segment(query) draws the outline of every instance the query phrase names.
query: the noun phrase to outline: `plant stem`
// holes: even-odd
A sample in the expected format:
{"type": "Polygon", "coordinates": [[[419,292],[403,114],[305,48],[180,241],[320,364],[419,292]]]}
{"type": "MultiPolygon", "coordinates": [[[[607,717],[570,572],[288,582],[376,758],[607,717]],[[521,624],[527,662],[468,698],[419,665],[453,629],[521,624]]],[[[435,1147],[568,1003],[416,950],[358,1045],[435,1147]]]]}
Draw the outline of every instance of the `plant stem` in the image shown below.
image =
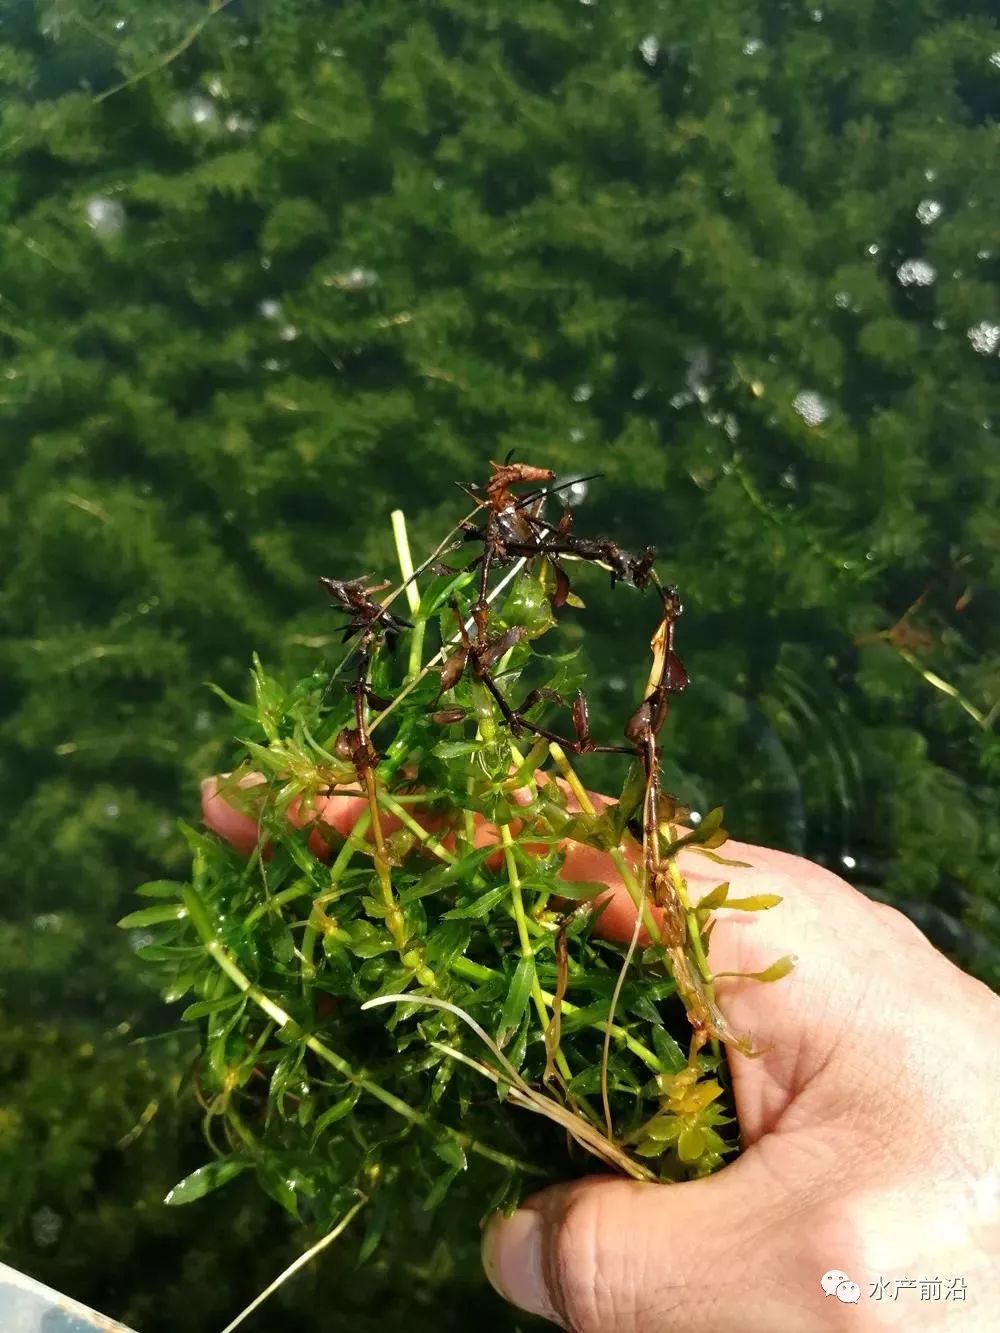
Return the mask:
{"type": "Polygon", "coordinates": [[[416,677],[420,671],[426,624],[426,619],[419,618],[421,600],[416,585],[414,570],[408,539],[405,516],[402,510],[396,509],[390,514],[398,561],[405,586],[409,610],[415,621],[415,627],[410,639],[408,669],[406,675],[407,680],[416,677]]]}
{"type": "MultiPolygon", "coordinates": [[[[299,1036],[310,1050],[348,1081],[381,1102],[411,1124],[433,1133],[440,1128],[431,1124],[425,1115],[355,1070],[344,1058],[313,1034],[306,1033],[293,1017],[250,980],[216,937],[210,920],[200,897],[193,888],[187,887],[182,892],[183,901],[209,955],[230,980],[273,1021],[286,1036],[299,1036]]],[[[537,1169],[450,1127],[443,1127],[462,1147],[512,1171],[523,1171],[536,1175],[544,1174],[537,1169]]]]}
{"type": "Polygon", "coordinates": [[[341,1220],[327,1234],[295,1260],[225,1327],[222,1333],[231,1333],[240,1325],[291,1277],[336,1240],[347,1228],[361,1209],[368,1201],[367,1197],[362,1195],[341,1220]]]}
{"type": "MultiPolygon", "coordinates": [[[[523,902],[520,877],[513,851],[514,843],[509,824],[502,824],[499,828],[511,890],[511,895],[515,921],[517,926],[522,957],[534,959],[534,951],[528,931],[523,902]]],[[[550,1021],[550,1014],[536,973],[532,985],[532,997],[544,1032],[550,1021]]],[[[561,1050],[556,1053],[556,1062],[560,1072],[567,1083],[573,1075],[564,1054],[561,1050]]]]}

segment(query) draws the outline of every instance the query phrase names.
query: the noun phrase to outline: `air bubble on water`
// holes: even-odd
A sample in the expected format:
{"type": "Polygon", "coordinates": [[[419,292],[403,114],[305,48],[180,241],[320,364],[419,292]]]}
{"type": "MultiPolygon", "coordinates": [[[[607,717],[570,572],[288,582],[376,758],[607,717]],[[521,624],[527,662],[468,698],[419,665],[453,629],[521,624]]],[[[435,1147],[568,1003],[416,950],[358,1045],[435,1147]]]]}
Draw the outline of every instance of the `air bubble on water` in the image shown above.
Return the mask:
{"type": "Polygon", "coordinates": [[[1000,51],[994,51],[989,58],[989,63],[995,68],[1000,69],[1000,51]]]}
{"type": "Polygon", "coordinates": [[[829,406],[819,394],[811,390],[803,390],[798,393],[793,401],[793,406],[795,410],[806,423],[811,426],[819,426],[828,419],[830,412],[829,406]]]}
{"type": "Polygon", "coordinates": [[[739,436],[739,424],[735,417],[731,415],[727,415],[722,426],[727,437],[731,442],[735,442],[739,436]]]}
{"type": "Polygon", "coordinates": [[[646,397],[649,391],[649,385],[641,384],[632,391],[632,398],[636,401],[640,401],[646,397]]]}
{"type": "Polygon", "coordinates": [[[670,397],[669,404],[672,408],[677,409],[691,404],[694,400],[694,395],[687,391],[681,391],[670,397]]]}
{"type": "Polygon", "coordinates": [[[294,341],[299,336],[299,332],[296,326],[290,323],[283,325],[279,331],[279,338],[283,341],[287,342],[294,341]]]}
{"type": "Polygon", "coordinates": [[[607,679],[607,684],[609,689],[617,693],[625,690],[627,682],[622,676],[612,676],[607,679]]]}
{"type": "Polygon", "coordinates": [[[867,246],[866,251],[869,257],[876,257],[880,251],[880,246],[876,243],[872,243],[867,246]]]}
{"type": "Polygon", "coordinates": [[[902,286],[929,286],[935,282],[937,275],[936,269],[926,260],[919,258],[912,258],[903,262],[896,270],[897,279],[902,286]]]}
{"type": "Polygon", "coordinates": [[[204,709],[197,710],[194,720],[194,727],[196,731],[203,732],[209,729],[211,725],[211,716],[208,711],[204,709]]]}
{"type": "Polygon", "coordinates": [[[105,817],[111,820],[118,819],[120,812],[120,806],[115,802],[107,802],[103,808],[103,813],[105,817]]]}
{"type": "Polygon", "coordinates": [[[937,171],[933,168],[927,168],[924,173],[925,179],[929,182],[935,181],[937,177],[937,171]]]}
{"type": "Polygon", "coordinates": [[[822,21],[824,17],[824,13],[820,8],[815,8],[810,11],[810,17],[814,23],[818,23],[822,21]]]}
{"type": "Polygon", "coordinates": [[[33,1241],[39,1248],[46,1248],[52,1246],[58,1241],[63,1228],[63,1218],[47,1205],[43,1205],[32,1214],[30,1220],[30,1225],[33,1241]]]}
{"type": "Polygon", "coordinates": [[[580,504],[586,497],[589,487],[588,481],[584,479],[573,480],[561,493],[564,495],[567,505],[574,506],[580,504]]]}
{"type": "Polygon", "coordinates": [[[40,931],[48,931],[57,932],[62,929],[64,922],[64,918],[62,914],[55,912],[49,912],[36,915],[33,919],[33,924],[34,928],[40,931]]]}
{"type": "Polygon", "coordinates": [[[113,27],[115,32],[122,32],[127,26],[125,18],[120,18],[114,22],[113,27]]]}
{"type": "Polygon", "coordinates": [[[8,367],[4,372],[4,377],[8,380],[12,380],[18,377],[18,371],[12,367],[8,367]]]}
{"type": "Polygon", "coordinates": [[[256,128],[257,122],[253,117],[236,113],[230,113],[225,119],[225,128],[230,133],[241,133],[248,134],[256,128]]]}
{"type": "Polygon", "coordinates": [[[172,104],[169,113],[169,120],[176,127],[191,125],[206,131],[211,131],[218,127],[218,111],[213,100],[201,93],[194,92],[176,99],[172,104]]]}
{"type": "Polygon", "coordinates": [[[571,395],[574,402],[582,403],[587,401],[592,397],[593,391],[592,386],[588,383],[581,383],[574,388],[571,395]]]}
{"type": "Polygon", "coordinates": [[[116,236],[122,231],[126,216],[124,207],[119,201],[100,195],[96,195],[87,200],[85,211],[88,225],[95,234],[104,239],[116,236]]]}
{"type": "Polygon", "coordinates": [[[262,362],[263,368],[271,372],[279,371],[282,367],[282,363],[277,358],[267,358],[262,362]]]}
{"type": "Polygon", "coordinates": [[[982,261],[989,260],[992,256],[992,251],[989,249],[983,249],[977,252],[977,258],[982,261]]]}
{"type": "Polygon", "coordinates": [[[327,285],[332,285],[340,290],[352,292],[365,290],[375,285],[378,281],[378,275],[374,270],[361,266],[355,266],[348,270],[329,276],[325,281],[327,285]]]}
{"type": "Polygon", "coordinates": [[[856,869],[857,861],[852,855],[845,853],[840,858],[842,866],[848,870],[856,869]]]}
{"type": "Polygon", "coordinates": [[[691,810],[689,816],[689,820],[692,825],[697,826],[702,822],[703,815],[699,811],[691,810]]]}
{"type": "Polygon", "coordinates": [[[209,92],[213,98],[226,98],[228,94],[222,81],[217,75],[211,77],[207,83],[207,87],[209,92]]]}
{"type": "Polygon", "coordinates": [[[687,352],[688,367],[685,378],[687,388],[701,404],[707,403],[711,396],[711,392],[705,379],[711,371],[711,356],[706,348],[700,347],[687,352]]]}
{"type": "Polygon", "coordinates": [[[135,930],[130,932],[129,939],[130,946],[135,953],[151,945],[156,941],[153,935],[149,930],[135,930]]]}
{"type": "Polygon", "coordinates": [[[834,296],[834,303],[838,308],[845,309],[850,308],[851,300],[850,294],[844,291],[838,291],[834,296]]]}
{"type": "Polygon", "coordinates": [[[156,829],[157,835],[162,839],[168,838],[173,833],[173,827],[169,820],[165,819],[161,819],[157,824],[156,829]]]}
{"type": "Polygon", "coordinates": [[[748,56],[753,56],[759,53],[763,48],[763,41],[758,38],[749,38],[744,42],[742,50],[744,54],[748,56]]]}
{"type": "Polygon", "coordinates": [[[586,436],[584,432],[581,428],[575,427],[569,431],[569,438],[571,442],[578,443],[582,442],[586,436]]]}
{"type": "Polygon", "coordinates": [[[435,191],[439,191],[443,189],[445,183],[442,177],[439,176],[434,178],[432,183],[432,187],[435,191]]]}
{"type": "Polygon", "coordinates": [[[271,258],[264,256],[260,260],[260,266],[262,270],[266,271],[270,270],[272,263],[271,258]]]}
{"type": "Polygon", "coordinates": [[[258,303],[258,313],[264,318],[270,320],[276,320],[281,316],[282,308],[280,301],[274,298],[265,298],[258,303]]]}
{"type": "Polygon", "coordinates": [[[920,201],[914,213],[922,225],[929,225],[935,222],[944,212],[942,202],[932,198],[927,198],[920,201]]]}
{"type": "Polygon", "coordinates": [[[792,467],[788,467],[783,473],[780,480],[782,485],[789,489],[797,489],[798,484],[797,477],[792,467]]]}
{"type": "Polygon", "coordinates": [[[652,35],[648,35],[639,42],[639,51],[642,58],[647,65],[651,67],[656,64],[659,54],[660,49],[658,39],[652,35]]]}
{"type": "Polygon", "coordinates": [[[967,336],[974,352],[984,355],[992,355],[1000,346],[1000,325],[984,320],[967,329],[967,336]]]}

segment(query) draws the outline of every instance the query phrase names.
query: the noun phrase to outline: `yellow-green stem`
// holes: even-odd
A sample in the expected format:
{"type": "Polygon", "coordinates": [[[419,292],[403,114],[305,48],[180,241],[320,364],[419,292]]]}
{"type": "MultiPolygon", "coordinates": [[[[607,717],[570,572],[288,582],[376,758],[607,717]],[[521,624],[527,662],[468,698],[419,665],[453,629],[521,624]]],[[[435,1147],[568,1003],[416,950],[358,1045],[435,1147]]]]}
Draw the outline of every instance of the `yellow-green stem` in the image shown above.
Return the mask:
{"type": "MultiPolygon", "coordinates": [[[[522,957],[534,959],[534,951],[528,931],[519,873],[514,855],[514,843],[509,825],[503,823],[499,828],[511,892],[511,897],[522,957]]],[[[532,996],[543,1031],[549,1026],[550,1014],[536,974],[533,978],[532,996]]],[[[556,1057],[556,1062],[560,1072],[567,1081],[573,1077],[563,1052],[559,1051],[556,1057]]]]}
{"type": "Polygon", "coordinates": [[[416,586],[413,563],[408,540],[405,517],[402,510],[397,509],[391,512],[391,520],[398,561],[406,589],[406,594],[409,610],[416,623],[409,642],[409,657],[406,680],[414,678],[420,673],[426,620],[420,618],[420,596],[416,586]]]}
{"type": "MultiPolygon", "coordinates": [[[[375,1098],[413,1125],[429,1130],[435,1129],[422,1113],[354,1069],[347,1060],[314,1035],[305,1033],[293,1017],[250,980],[216,937],[207,913],[198,894],[191,887],[181,891],[185,905],[208,954],[234,985],[264,1012],[286,1036],[300,1036],[310,1050],[348,1081],[375,1098]]],[[[508,1169],[539,1175],[538,1169],[484,1144],[460,1131],[447,1127],[446,1131],[465,1148],[508,1169]]]]}

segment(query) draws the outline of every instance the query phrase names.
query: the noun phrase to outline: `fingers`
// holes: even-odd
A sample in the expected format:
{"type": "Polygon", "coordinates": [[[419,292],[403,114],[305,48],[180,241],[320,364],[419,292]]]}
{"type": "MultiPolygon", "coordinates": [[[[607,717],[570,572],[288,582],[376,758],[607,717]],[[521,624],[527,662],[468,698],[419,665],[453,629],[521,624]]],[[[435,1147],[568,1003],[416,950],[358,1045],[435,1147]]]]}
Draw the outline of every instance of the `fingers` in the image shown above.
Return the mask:
{"type": "MultiPolygon", "coordinates": [[[[749,1154],[715,1177],[666,1187],[600,1177],[552,1188],[532,1198],[509,1218],[493,1217],[484,1234],[483,1258],[488,1277],[500,1294],[523,1309],[579,1333],[684,1333],[696,1327],[702,1333],[757,1333],[787,1326],[787,1311],[796,1294],[768,1282],[762,1259],[761,1233],[779,1225],[779,1209],[770,1202],[775,1192],[761,1164],[749,1154]]],[[[820,1326],[806,1321],[795,1326],[804,1330],[820,1326]]],[[[767,1258],[775,1259],[776,1243],[767,1258]]]]}

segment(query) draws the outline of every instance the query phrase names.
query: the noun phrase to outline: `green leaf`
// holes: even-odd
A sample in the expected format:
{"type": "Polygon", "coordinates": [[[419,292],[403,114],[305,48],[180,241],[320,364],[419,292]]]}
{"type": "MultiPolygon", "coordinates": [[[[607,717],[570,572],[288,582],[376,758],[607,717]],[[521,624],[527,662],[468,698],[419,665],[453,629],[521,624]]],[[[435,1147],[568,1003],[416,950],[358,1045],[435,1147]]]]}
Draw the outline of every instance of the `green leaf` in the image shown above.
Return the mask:
{"type": "Polygon", "coordinates": [[[482,742],[476,741],[452,740],[443,740],[434,746],[431,753],[442,760],[448,760],[471,755],[479,752],[482,748],[482,742]]]}
{"type": "Polygon", "coordinates": [[[529,955],[520,959],[514,973],[503,1008],[497,1035],[497,1042],[500,1047],[504,1046],[517,1028],[528,1003],[536,976],[534,956],[529,955]]]}
{"type": "Polygon", "coordinates": [[[614,823],[620,834],[624,832],[626,826],[642,806],[646,791],[646,775],[643,766],[636,760],[632,760],[617,805],[611,808],[614,823]]]}
{"type": "Polygon", "coordinates": [[[510,888],[509,883],[490,890],[470,903],[450,910],[442,915],[442,920],[457,920],[481,918],[487,917],[496,906],[510,896],[510,888]]]}
{"type": "Polygon", "coordinates": [[[229,1009],[246,1002],[246,998],[241,992],[237,991],[218,998],[201,1000],[191,1004],[181,1014],[181,1021],[193,1021],[229,1009]]]}
{"type": "Polygon", "coordinates": [[[155,925],[180,920],[187,916],[187,909],[182,903],[174,903],[140,909],[120,919],[117,924],[119,928],[126,929],[155,925]]]}
{"type": "Polygon", "coordinates": [[[182,883],[168,880],[155,880],[140,885],[135,891],[138,896],[150,898],[178,898],[182,890],[188,886],[182,883]]]}
{"type": "Polygon", "coordinates": [[[252,1164],[248,1160],[236,1157],[229,1157],[213,1161],[199,1168],[182,1180],[169,1191],[164,1200],[165,1205],[180,1206],[194,1202],[224,1185],[247,1169],[252,1164]]]}
{"type": "Polygon", "coordinates": [[[729,867],[748,868],[753,868],[750,863],[745,862],[733,859],[725,858],[710,850],[704,847],[696,845],[692,845],[690,850],[718,864],[729,867]]]}
{"type": "Polygon", "coordinates": [[[727,897],[729,890],[729,883],[725,882],[715,887],[697,903],[697,911],[709,911],[720,907],[724,904],[731,905],[727,903],[727,897]]]}
{"type": "Polygon", "coordinates": [[[257,710],[253,705],[237,700],[223,689],[212,682],[206,682],[208,688],[215,694],[233,711],[239,716],[251,722],[256,723],[258,718],[257,710]]]}
{"type": "Polygon", "coordinates": [[[680,1134],[677,1140],[677,1149],[680,1160],[687,1164],[695,1162],[707,1148],[704,1134],[699,1126],[687,1126],[680,1134]]]}
{"type": "Polygon", "coordinates": [[[743,911],[756,911],[767,910],[783,902],[782,896],[774,894],[759,894],[737,899],[726,899],[725,908],[743,911]]]}
{"type": "Polygon", "coordinates": [[[354,1087],[318,1117],[313,1129],[312,1142],[314,1147],[320,1137],[327,1128],[350,1114],[362,1093],[360,1087],[354,1087]]]}
{"type": "Polygon", "coordinates": [[[728,972],[717,973],[716,976],[736,976],[756,980],[763,983],[774,982],[783,978],[789,974],[796,965],[797,959],[795,955],[788,955],[780,958],[763,971],[750,973],[728,972]]]}
{"type": "Polygon", "coordinates": [[[466,1153],[456,1137],[450,1134],[444,1134],[439,1137],[435,1137],[432,1144],[434,1152],[448,1165],[459,1171],[467,1170],[467,1160],[466,1153]]]}
{"type": "Polygon", "coordinates": [[[721,829],[724,816],[724,807],[715,807],[703,816],[694,831],[699,842],[706,841],[721,829]]]}
{"type": "Polygon", "coordinates": [[[387,932],[381,931],[370,921],[358,920],[351,923],[346,929],[350,937],[347,947],[355,955],[364,959],[371,959],[392,950],[393,942],[387,932]]]}
{"type": "Polygon", "coordinates": [[[302,1182],[298,1176],[287,1174],[278,1159],[265,1158],[257,1163],[257,1175],[261,1185],[267,1194],[277,1202],[293,1217],[299,1219],[299,1191],[302,1182]]]}
{"type": "Polygon", "coordinates": [[[602,882],[564,879],[560,878],[551,882],[526,880],[523,887],[543,892],[568,901],[590,901],[609,890],[609,884],[602,882]]]}
{"type": "Polygon", "coordinates": [[[424,1200],[423,1207],[426,1212],[431,1212],[443,1201],[451,1185],[461,1173],[461,1168],[452,1166],[441,1174],[424,1200]]]}
{"type": "Polygon", "coordinates": [[[427,939],[425,946],[427,961],[437,972],[445,972],[457,958],[463,954],[468,946],[472,935],[472,929],[468,924],[454,922],[440,927],[427,939]]]}
{"type": "Polygon", "coordinates": [[[655,1025],[652,1029],[652,1042],[654,1050],[666,1069],[671,1072],[679,1072],[687,1063],[684,1053],[676,1040],[661,1027],[655,1025]]]}

